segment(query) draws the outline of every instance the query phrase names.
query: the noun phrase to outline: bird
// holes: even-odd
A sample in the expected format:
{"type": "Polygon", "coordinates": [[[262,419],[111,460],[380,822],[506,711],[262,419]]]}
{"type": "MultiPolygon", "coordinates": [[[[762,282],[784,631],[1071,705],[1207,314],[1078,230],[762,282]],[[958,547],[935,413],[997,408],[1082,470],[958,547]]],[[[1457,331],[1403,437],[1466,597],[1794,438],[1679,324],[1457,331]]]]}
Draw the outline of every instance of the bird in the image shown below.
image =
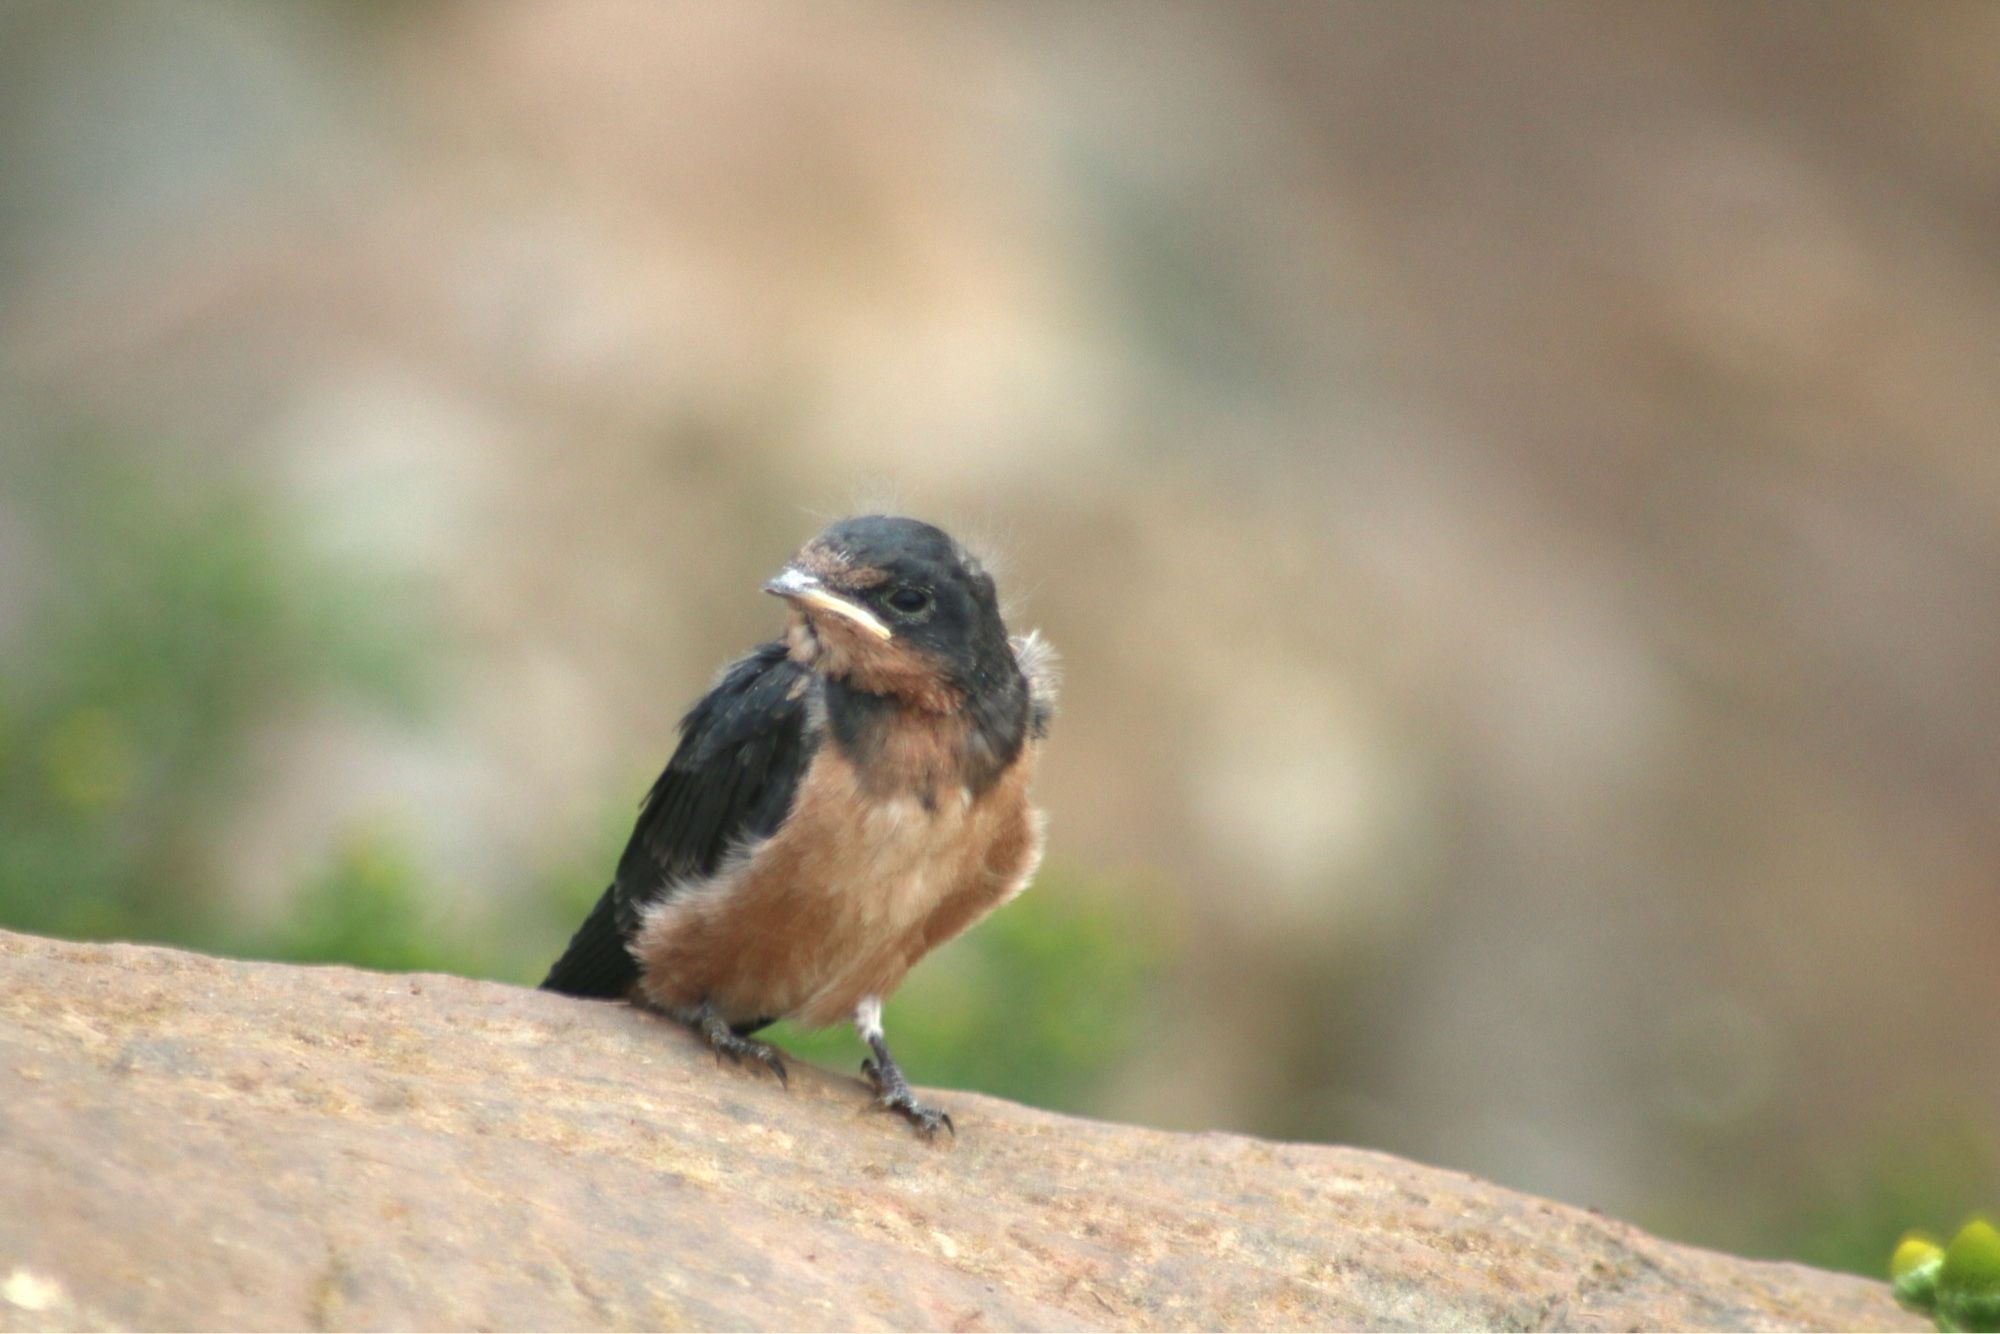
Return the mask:
{"type": "Polygon", "coordinates": [[[764,588],[788,604],[783,633],[729,665],[680,721],[677,748],[644,800],[612,881],[540,986],[575,997],[626,999],[688,1026],[722,1058],[760,1063],[787,1084],[783,1057],[753,1034],[781,1018],[814,1029],[850,1021],[870,1053],[861,1065],[880,1107],[903,1115],[927,1140],[956,1129],[947,1112],[919,1100],[885,1042],[883,1004],[918,960],[1021,892],[1036,870],[1045,844],[1045,819],[1029,789],[1056,702],[1057,658],[1038,632],[1013,637],[1005,626],[992,574],[943,529],[910,517],[875,514],[838,520],[807,542],[764,588]]]}

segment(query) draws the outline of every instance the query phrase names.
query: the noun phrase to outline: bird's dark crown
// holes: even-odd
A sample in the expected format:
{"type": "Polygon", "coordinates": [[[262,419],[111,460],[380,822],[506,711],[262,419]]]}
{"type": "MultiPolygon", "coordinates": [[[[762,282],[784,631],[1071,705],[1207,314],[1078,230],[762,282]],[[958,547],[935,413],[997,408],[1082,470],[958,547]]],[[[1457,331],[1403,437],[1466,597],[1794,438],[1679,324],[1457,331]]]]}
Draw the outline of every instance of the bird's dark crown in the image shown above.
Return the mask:
{"type": "Polygon", "coordinates": [[[985,754],[1011,759],[1025,735],[1030,711],[1028,687],[1008,638],[991,575],[942,530],[914,519],[873,515],[838,521],[805,546],[768,588],[791,601],[797,614],[786,636],[793,655],[826,679],[833,708],[836,734],[885,709],[965,717],[985,754]]]}
{"type": "Polygon", "coordinates": [[[827,675],[868,688],[869,680],[923,671],[936,678],[939,686],[974,694],[1017,672],[991,576],[945,532],[930,524],[903,517],[872,515],[840,520],[807,544],[769,588],[793,601],[811,635],[816,665],[827,675]]]}

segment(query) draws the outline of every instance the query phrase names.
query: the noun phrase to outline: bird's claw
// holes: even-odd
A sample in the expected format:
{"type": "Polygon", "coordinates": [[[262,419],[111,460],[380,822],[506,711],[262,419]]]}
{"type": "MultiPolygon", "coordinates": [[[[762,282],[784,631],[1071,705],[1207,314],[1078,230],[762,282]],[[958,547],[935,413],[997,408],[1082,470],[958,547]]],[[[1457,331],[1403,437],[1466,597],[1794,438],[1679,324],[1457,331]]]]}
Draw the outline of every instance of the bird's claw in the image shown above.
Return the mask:
{"type": "Polygon", "coordinates": [[[863,1059],[862,1070],[877,1090],[876,1106],[902,1114],[927,1139],[934,1139],[940,1126],[956,1138],[955,1127],[949,1113],[918,1101],[900,1071],[891,1064],[887,1076],[872,1057],[863,1059]]]}
{"type": "Polygon", "coordinates": [[[956,1132],[950,1115],[941,1109],[920,1103],[905,1093],[900,1096],[891,1096],[878,1099],[879,1104],[885,1108],[899,1112],[928,1140],[934,1139],[941,1125],[955,1140],[956,1132]]]}
{"type": "Polygon", "coordinates": [[[775,1075],[781,1086],[788,1089],[788,1071],[782,1060],[773,1047],[768,1044],[737,1039],[741,1046],[717,1047],[718,1064],[725,1053],[735,1063],[740,1065],[746,1057],[761,1062],[775,1075]]]}
{"type": "Polygon", "coordinates": [[[699,1031],[715,1052],[718,1066],[726,1055],[732,1062],[740,1065],[746,1057],[760,1062],[771,1070],[782,1086],[788,1089],[788,1072],[776,1049],[769,1044],[741,1037],[730,1029],[718,1019],[705,1016],[698,1022],[699,1031]]]}

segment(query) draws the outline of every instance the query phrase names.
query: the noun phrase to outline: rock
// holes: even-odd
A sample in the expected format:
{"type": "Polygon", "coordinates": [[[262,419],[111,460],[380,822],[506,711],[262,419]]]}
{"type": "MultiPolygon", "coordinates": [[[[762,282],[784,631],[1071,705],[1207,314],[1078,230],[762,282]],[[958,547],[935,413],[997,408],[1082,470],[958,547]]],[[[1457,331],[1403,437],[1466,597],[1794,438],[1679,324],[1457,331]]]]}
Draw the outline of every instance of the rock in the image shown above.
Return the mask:
{"type": "Polygon", "coordinates": [[[1746,1261],[1661,1241],[1612,1220],[1373,1152],[1093,1123],[964,1093],[943,1094],[960,1134],[926,1145],[900,1120],[868,1110],[860,1081],[794,1064],[790,1091],[748,1070],[725,1068],[673,1026],[629,1008],[448,977],[231,962],[159,948],[59,943],[0,932],[0,1328],[1312,1328],[1915,1328],[1880,1284],[1791,1265],[1746,1261]]]}

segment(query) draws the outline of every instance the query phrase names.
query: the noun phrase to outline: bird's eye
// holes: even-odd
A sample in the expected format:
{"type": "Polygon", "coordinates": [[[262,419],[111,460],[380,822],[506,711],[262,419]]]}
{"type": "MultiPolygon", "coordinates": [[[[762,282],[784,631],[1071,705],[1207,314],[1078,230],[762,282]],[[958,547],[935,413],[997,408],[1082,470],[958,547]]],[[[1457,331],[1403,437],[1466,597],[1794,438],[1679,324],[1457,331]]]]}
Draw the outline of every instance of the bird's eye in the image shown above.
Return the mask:
{"type": "Polygon", "coordinates": [[[886,601],[888,606],[901,614],[912,615],[921,612],[931,605],[931,595],[925,590],[912,587],[901,587],[888,594],[886,601]]]}

